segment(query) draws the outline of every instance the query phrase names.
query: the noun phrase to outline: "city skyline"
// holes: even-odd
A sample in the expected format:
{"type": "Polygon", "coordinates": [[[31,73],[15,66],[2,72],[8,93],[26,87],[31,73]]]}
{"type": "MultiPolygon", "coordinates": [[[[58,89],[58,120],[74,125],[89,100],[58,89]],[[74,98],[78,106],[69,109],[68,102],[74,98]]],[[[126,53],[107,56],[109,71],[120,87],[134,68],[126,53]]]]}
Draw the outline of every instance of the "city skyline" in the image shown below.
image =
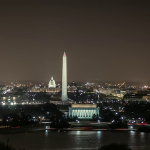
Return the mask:
{"type": "Polygon", "coordinates": [[[134,150],[149,149],[149,144],[148,133],[150,133],[150,71],[149,66],[150,44],[150,1],[132,0],[43,0],[0,0],[0,104],[0,149],[11,149],[15,150],[20,149],[36,150],[47,149],[57,150],[62,149],[95,149],[100,150],[109,149],[121,149],[134,150]]]}
{"type": "Polygon", "coordinates": [[[1,33],[0,37],[1,41],[0,48],[1,52],[0,59],[0,65],[1,71],[0,76],[0,80],[33,80],[38,81],[40,80],[49,81],[51,76],[54,76],[56,81],[61,81],[61,56],[64,51],[67,53],[68,59],[68,81],[126,81],[149,81],[150,72],[148,68],[150,51],[149,50],[150,45],[149,40],[150,31],[149,26],[150,22],[149,15],[150,11],[147,2],[143,3],[131,1],[122,2],[116,1],[103,2],[95,1],[95,3],[80,1],[64,1],[62,4],[61,1],[45,1],[45,3],[41,3],[37,0],[36,2],[23,1],[21,2],[17,1],[8,3],[4,1],[0,2],[1,22],[0,27],[1,33]]]}

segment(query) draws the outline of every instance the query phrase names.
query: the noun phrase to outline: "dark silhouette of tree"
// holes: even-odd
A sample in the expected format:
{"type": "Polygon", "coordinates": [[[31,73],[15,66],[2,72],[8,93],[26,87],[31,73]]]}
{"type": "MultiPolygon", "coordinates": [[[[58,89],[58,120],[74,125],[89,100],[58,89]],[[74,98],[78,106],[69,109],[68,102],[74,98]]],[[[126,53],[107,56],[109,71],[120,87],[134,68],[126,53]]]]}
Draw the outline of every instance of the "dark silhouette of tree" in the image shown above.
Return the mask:
{"type": "Polygon", "coordinates": [[[7,114],[3,119],[3,125],[8,126],[9,125],[13,126],[17,126],[20,118],[17,114],[11,113],[12,114],[7,114]]]}
{"type": "Polygon", "coordinates": [[[6,146],[5,143],[1,142],[0,143],[0,150],[4,150],[6,146]]]}
{"type": "Polygon", "coordinates": [[[7,139],[7,143],[7,144],[6,144],[2,142],[0,142],[0,150],[16,150],[16,149],[12,147],[12,146],[8,144],[9,142],[9,139],[7,139]]]}
{"type": "Polygon", "coordinates": [[[33,119],[31,115],[25,115],[21,117],[20,120],[20,124],[18,125],[25,125],[34,124],[34,123],[33,119]]]}
{"type": "Polygon", "coordinates": [[[108,145],[101,146],[98,150],[131,150],[131,148],[129,148],[129,146],[125,144],[112,143],[108,145]]]}

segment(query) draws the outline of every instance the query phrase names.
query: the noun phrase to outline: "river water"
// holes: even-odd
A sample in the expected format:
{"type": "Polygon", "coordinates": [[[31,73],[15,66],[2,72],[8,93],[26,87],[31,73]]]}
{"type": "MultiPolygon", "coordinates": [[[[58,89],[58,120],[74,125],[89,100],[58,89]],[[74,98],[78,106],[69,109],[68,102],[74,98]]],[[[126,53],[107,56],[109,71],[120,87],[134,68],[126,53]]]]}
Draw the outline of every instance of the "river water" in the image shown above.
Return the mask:
{"type": "Polygon", "coordinates": [[[25,150],[77,150],[81,150],[79,149],[86,150],[95,150],[99,148],[101,146],[105,144],[109,144],[113,142],[124,143],[128,144],[133,150],[149,150],[150,148],[150,134],[148,133],[141,133],[134,131],[80,131],[60,132],[55,132],[53,131],[51,132],[47,130],[46,131],[32,132],[27,133],[11,134],[0,134],[0,141],[2,141],[6,143],[8,137],[10,140],[10,144],[18,150],[20,148],[25,148],[25,150]]]}

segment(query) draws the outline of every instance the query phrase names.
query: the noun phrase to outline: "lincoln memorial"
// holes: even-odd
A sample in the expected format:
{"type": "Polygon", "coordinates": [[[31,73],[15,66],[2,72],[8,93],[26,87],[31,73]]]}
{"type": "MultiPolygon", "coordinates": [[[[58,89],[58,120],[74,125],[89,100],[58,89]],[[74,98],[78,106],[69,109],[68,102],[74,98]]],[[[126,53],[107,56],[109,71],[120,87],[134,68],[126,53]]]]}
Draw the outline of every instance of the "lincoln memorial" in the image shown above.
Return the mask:
{"type": "Polygon", "coordinates": [[[76,116],[80,119],[92,119],[92,117],[94,114],[99,116],[100,107],[99,109],[99,106],[98,108],[96,104],[72,104],[70,108],[69,109],[69,116],[72,117],[76,117],[76,116]]]}

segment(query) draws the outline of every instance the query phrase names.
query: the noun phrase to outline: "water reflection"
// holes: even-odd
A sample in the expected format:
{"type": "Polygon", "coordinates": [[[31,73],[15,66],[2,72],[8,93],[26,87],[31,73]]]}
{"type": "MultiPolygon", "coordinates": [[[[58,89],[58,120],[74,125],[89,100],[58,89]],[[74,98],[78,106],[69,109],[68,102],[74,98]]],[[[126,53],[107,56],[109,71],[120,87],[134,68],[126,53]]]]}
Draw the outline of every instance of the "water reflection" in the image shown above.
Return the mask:
{"type": "Polygon", "coordinates": [[[48,134],[48,130],[45,130],[45,135],[47,138],[48,134]]]}
{"type": "Polygon", "coordinates": [[[77,131],[76,134],[79,135],[80,135],[81,131],[77,131]]]}
{"type": "Polygon", "coordinates": [[[136,137],[135,139],[136,131],[130,131],[130,134],[129,143],[133,143],[132,144],[136,143],[136,137]]]}
{"type": "Polygon", "coordinates": [[[97,131],[98,134],[101,134],[101,131],[97,131]]]}
{"type": "Polygon", "coordinates": [[[102,135],[102,131],[97,131],[97,138],[100,139],[102,135]]]}
{"type": "Polygon", "coordinates": [[[145,134],[147,133],[141,132],[140,133],[140,139],[141,143],[144,143],[145,139],[145,134]]]}
{"type": "Polygon", "coordinates": [[[49,132],[49,130],[45,130],[45,131],[34,132],[15,134],[15,138],[14,139],[14,134],[0,134],[0,138],[2,142],[6,142],[6,140],[9,136],[10,140],[10,144],[14,146],[17,150],[21,147],[23,147],[28,150],[34,150],[32,149],[41,150],[46,150],[50,149],[53,150],[57,150],[61,149],[63,150],[68,149],[72,150],[79,149],[93,149],[97,150],[100,146],[107,144],[109,144],[113,142],[122,143],[128,144],[132,149],[133,150],[141,150],[150,149],[150,141],[149,143],[150,134],[146,133],[141,133],[134,131],[125,132],[121,132],[97,131],[80,131],[60,132],[49,132]]]}

